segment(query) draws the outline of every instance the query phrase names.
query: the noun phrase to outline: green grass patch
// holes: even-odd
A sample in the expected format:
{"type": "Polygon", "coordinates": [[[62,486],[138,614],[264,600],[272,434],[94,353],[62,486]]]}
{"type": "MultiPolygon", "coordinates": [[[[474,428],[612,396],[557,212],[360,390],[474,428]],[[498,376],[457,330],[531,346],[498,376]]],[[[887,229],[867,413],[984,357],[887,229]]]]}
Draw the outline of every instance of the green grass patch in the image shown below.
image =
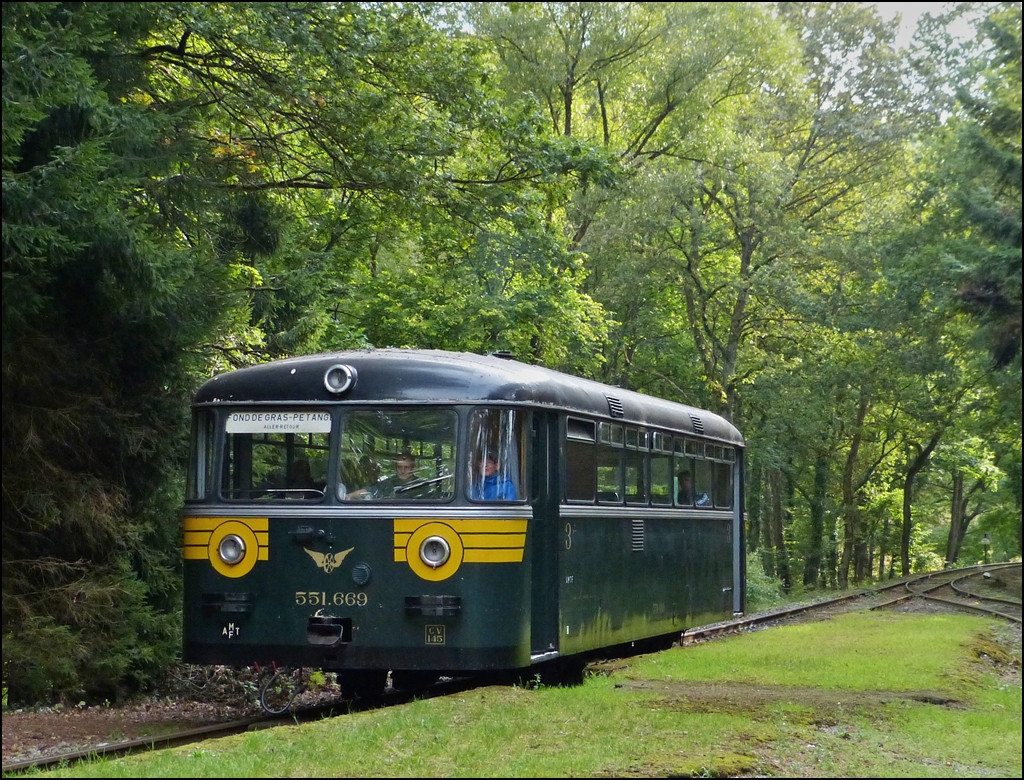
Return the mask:
{"type": "Polygon", "coordinates": [[[954,670],[961,671],[966,647],[975,640],[980,619],[966,615],[907,615],[857,612],[838,616],[828,621],[805,623],[746,633],[732,638],[648,656],[631,666],[629,673],[650,679],[725,680],[732,682],[862,690],[948,689],[956,684],[954,670]]]}
{"type": "Polygon", "coordinates": [[[1021,692],[1019,680],[1006,673],[1020,655],[980,617],[854,613],[826,621],[775,628],[623,661],[574,689],[492,687],[299,726],[282,727],[155,753],[56,770],[48,774],[71,777],[346,776],[377,777],[629,777],[774,775],[795,777],[904,776],[1021,776],[1021,692]]]}

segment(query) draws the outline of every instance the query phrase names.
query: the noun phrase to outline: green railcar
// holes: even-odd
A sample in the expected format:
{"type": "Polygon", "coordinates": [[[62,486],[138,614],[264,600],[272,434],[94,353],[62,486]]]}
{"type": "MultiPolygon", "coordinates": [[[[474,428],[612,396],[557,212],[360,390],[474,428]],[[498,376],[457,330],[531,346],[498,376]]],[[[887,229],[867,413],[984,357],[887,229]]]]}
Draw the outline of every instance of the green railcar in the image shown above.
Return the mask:
{"type": "Polygon", "coordinates": [[[185,661],[198,664],[317,668],[340,673],[371,688],[382,687],[388,673],[406,679],[541,668],[629,642],[677,638],[686,628],[728,618],[744,610],[743,501],[743,438],[734,426],[713,413],[496,356],[417,350],[367,350],[325,354],[282,360],[218,375],[200,388],[194,403],[192,459],[183,524],[185,661]]]}

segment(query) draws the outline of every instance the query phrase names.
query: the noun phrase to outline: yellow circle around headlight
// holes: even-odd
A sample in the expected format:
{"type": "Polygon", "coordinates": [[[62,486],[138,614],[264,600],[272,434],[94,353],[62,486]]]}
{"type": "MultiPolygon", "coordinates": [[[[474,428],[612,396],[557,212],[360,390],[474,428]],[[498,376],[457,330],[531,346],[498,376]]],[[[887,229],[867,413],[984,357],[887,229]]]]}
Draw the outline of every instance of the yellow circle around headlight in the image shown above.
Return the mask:
{"type": "Polygon", "coordinates": [[[232,520],[222,523],[212,532],[208,546],[208,556],[211,563],[217,572],[227,577],[234,578],[242,577],[250,572],[256,563],[258,556],[258,543],[254,532],[244,523],[232,520]],[[237,536],[245,543],[245,553],[243,557],[237,564],[231,565],[224,562],[220,557],[219,548],[221,541],[227,536],[233,534],[237,536]]]}
{"type": "Polygon", "coordinates": [[[443,523],[433,522],[421,526],[412,533],[407,543],[406,550],[406,558],[411,569],[420,577],[429,581],[440,581],[451,577],[459,568],[463,559],[463,547],[462,540],[454,529],[443,523]],[[448,559],[441,565],[435,568],[424,562],[419,555],[422,543],[432,536],[438,536],[445,540],[451,549],[448,559]]]}

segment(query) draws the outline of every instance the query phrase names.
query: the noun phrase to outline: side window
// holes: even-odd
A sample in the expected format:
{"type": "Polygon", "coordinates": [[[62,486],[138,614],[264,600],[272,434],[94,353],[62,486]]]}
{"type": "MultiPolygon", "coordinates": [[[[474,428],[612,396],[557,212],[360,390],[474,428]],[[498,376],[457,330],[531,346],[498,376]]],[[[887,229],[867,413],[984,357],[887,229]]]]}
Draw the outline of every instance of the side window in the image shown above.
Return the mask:
{"type": "Polygon", "coordinates": [[[675,445],[676,455],[676,471],[677,489],[676,502],[678,506],[687,506],[708,507],[712,506],[712,464],[705,459],[705,444],[691,439],[677,440],[675,445]]]}
{"type": "Polygon", "coordinates": [[[675,483],[674,498],[676,506],[692,507],[694,503],[694,474],[695,468],[693,454],[695,450],[695,443],[678,437],[674,442],[675,457],[674,459],[675,483]]]}
{"type": "Polygon", "coordinates": [[[651,503],[657,505],[671,505],[673,501],[672,444],[672,438],[666,434],[658,432],[653,432],[651,437],[650,472],[650,491],[651,503]]]}
{"type": "Polygon", "coordinates": [[[713,470],[714,464],[706,459],[697,459],[695,462],[694,485],[694,493],[695,505],[698,507],[708,507],[712,506],[712,494],[713,470]]]}
{"type": "Polygon", "coordinates": [[[597,479],[598,501],[604,503],[622,503],[624,494],[623,485],[622,457],[624,440],[623,431],[623,426],[610,423],[599,423],[599,442],[597,446],[597,479]]]}
{"type": "Polygon", "coordinates": [[[735,460],[735,452],[730,448],[716,447],[716,457],[721,460],[714,463],[714,506],[722,508],[731,508],[733,504],[733,464],[735,460]]]}
{"type": "Polygon", "coordinates": [[[470,416],[469,431],[470,452],[467,467],[467,497],[474,501],[518,501],[526,498],[526,489],[524,477],[526,459],[524,430],[526,414],[520,410],[487,408],[474,410],[470,416]]]}
{"type": "Polygon", "coordinates": [[[568,501],[594,501],[597,489],[596,436],[596,424],[592,421],[569,417],[566,423],[566,481],[565,496],[568,501]]]}
{"type": "Polygon", "coordinates": [[[194,414],[192,424],[192,445],[186,489],[186,499],[193,500],[206,498],[212,488],[214,469],[213,457],[215,437],[215,416],[213,410],[201,409],[194,414]]]}
{"type": "Polygon", "coordinates": [[[646,504],[648,499],[648,493],[646,467],[647,453],[649,446],[648,431],[628,428],[625,432],[624,467],[624,478],[625,498],[627,503],[636,504],[646,504]]]}

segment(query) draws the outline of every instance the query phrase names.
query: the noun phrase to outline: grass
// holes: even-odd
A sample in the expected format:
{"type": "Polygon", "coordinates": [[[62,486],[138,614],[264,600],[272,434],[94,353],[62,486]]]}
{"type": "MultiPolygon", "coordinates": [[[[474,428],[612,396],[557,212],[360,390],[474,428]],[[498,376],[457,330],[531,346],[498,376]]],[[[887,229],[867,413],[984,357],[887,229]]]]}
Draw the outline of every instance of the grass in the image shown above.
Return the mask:
{"type": "Polygon", "coordinates": [[[781,629],[745,633],[727,642],[715,642],[700,646],[695,653],[686,648],[650,656],[632,665],[629,673],[659,679],[672,675],[681,679],[700,680],[724,679],[735,682],[856,689],[881,688],[902,690],[935,686],[949,669],[956,668],[963,653],[963,634],[977,622],[966,615],[930,615],[927,620],[915,621],[909,616],[890,613],[853,612],[831,621],[831,625],[814,622],[792,625],[781,629]],[[909,652],[908,642],[914,643],[927,652],[909,652]]]}
{"type": "Polygon", "coordinates": [[[617,662],[576,688],[487,687],[455,695],[298,726],[286,726],[175,749],[57,769],[45,774],[63,777],[327,777],[410,777],[735,776],[746,774],[819,777],[882,776],[886,777],[1021,776],[1021,682],[998,674],[1019,666],[1020,652],[985,619],[971,616],[852,613],[827,621],[786,626],[617,662]]]}

